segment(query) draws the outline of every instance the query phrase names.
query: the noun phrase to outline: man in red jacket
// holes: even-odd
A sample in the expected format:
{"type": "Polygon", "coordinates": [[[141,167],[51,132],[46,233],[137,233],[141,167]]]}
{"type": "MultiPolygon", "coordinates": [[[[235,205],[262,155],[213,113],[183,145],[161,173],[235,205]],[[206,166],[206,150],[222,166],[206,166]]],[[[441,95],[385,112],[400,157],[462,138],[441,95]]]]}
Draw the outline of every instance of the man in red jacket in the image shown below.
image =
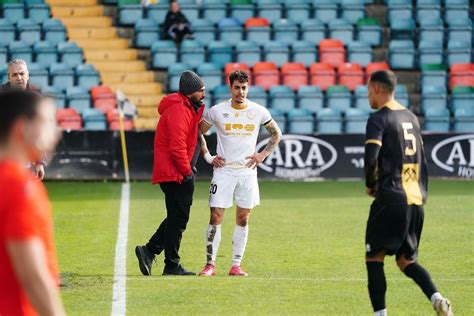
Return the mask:
{"type": "Polygon", "coordinates": [[[171,94],[162,99],[158,107],[160,119],[155,132],[154,151],[154,163],[152,183],[159,184],[165,196],[167,216],[146,245],[136,247],[135,252],[138,259],[140,270],[144,275],[151,275],[152,262],[156,256],[165,251],[165,267],[162,275],[195,275],[195,273],[187,271],[180,263],[179,251],[182,235],[186,228],[192,203],[194,188],[195,167],[201,148],[200,135],[198,131],[198,124],[201,119],[204,108],[202,101],[205,97],[205,86],[203,81],[198,75],[191,71],[184,71],[181,76],[179,84],[179,92],[171,94]]]}

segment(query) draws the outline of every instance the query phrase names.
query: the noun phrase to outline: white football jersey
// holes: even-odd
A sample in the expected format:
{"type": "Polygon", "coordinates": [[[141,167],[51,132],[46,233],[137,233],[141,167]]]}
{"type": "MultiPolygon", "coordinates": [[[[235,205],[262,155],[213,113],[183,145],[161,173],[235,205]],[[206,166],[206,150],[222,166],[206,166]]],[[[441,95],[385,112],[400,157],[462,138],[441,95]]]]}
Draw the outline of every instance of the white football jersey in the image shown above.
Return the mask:
{"type": "Polygon", "coordinates": [[[247,161],[245,158],[255,153],[258,136],[261,125],[265,125],[270,123],[272,118],[268,110],[264,107],[256,103],[246,100],[246,106],[243,110],[232,107],[231,100],[228,100],[211,107],[205,116],[204,121],[210,125],[215,125],[217,136],[217,154],[225,159],[225,167],[215,169],[230,174],[246,175],[256,173],[256,169],[250,169],[244,166],[247,161]]]}

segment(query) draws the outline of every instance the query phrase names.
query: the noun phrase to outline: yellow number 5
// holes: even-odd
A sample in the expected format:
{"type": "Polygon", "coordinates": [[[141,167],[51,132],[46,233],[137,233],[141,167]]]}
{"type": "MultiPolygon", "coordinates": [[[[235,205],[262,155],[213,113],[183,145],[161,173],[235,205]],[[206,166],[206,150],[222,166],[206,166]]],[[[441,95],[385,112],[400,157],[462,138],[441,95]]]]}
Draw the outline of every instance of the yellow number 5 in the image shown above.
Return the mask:
{"type": "Polygon", "coordinates": [[[409,130],[413,129],[413,124],[410,122],[406,122],[401,124],[404,131],[404,137],[405,141],[411,141],[412,143],[412,149],[408,146],[405,147],[405,155],[408,156],[414,156],[417,150],[416,142],[416,138],[414,134],[409,134],[409,130]]]}

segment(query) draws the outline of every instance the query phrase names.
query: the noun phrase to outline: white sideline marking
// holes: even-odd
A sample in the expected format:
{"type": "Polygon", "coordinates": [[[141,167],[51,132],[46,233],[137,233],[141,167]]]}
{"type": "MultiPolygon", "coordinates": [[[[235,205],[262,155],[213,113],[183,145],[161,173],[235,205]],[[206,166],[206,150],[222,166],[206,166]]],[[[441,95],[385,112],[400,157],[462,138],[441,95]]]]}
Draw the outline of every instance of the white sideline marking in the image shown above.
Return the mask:
{"type": "MultiPolygon", "coordinates": [[[[314,277],[316,278],[306,277],[253,277],[251,276],[243,278],[229,277],[217,277],[216,280],[223,281],[227,281],[233,282],[237,280],[247,281],[299,281],[322,282],[367,282],[367,278],[346,278],[342,277],[330,278],[322,278],[314,277]]],[[[198,282],[208,280],[210,279],[206,277],[172,277],[168,276],[164,278],[160,276],[154,277],[150,277],[144,278],[140,276],[129,276],[129,280],[152,281],[156,282],[160,280],[167,280],[172,278],[174,282],[179,280],[184,281],[196,281],[198,282]]],[[[474,278],[436,278],[435,281],[450,282],[474,282],[474,278]]],[[[401,282],[411,280],[408,278],[387,278],[387,281],[401,282]]]]}
{"type": "Polygon", "coordinates": [[[118,315],[126,315],[126,259],[127,247],[128,229],[129,211],[130,189],[130,184],[127,183],[122,184],[122,185],[118,232],[115,253],[115,261],[114,278],[113,289],[112,308],[111,315],[115,316],[118,315]]]}

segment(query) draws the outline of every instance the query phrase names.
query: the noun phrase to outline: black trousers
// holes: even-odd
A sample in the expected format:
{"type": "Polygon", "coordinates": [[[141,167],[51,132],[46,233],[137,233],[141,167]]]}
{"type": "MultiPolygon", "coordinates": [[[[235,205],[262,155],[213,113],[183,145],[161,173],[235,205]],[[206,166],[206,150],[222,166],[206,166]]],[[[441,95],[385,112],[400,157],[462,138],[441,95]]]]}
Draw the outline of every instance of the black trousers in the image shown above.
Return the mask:
{"type": "Polygon", "coordinates": [[[159,227],[147,244],[147,249],[157,255],[164,250],[165,254],[165,264],[167,268],[173,268],[180,264],[179,250],[183,232],[185,231],[189,218],[192,203],[194,188],[194,180],[189,180],[180,184],[176,182],[170,182],[160,183],[161,189],[165,195],[165,200],[167,213],[167,217],[164,219],[159,227]]]}

